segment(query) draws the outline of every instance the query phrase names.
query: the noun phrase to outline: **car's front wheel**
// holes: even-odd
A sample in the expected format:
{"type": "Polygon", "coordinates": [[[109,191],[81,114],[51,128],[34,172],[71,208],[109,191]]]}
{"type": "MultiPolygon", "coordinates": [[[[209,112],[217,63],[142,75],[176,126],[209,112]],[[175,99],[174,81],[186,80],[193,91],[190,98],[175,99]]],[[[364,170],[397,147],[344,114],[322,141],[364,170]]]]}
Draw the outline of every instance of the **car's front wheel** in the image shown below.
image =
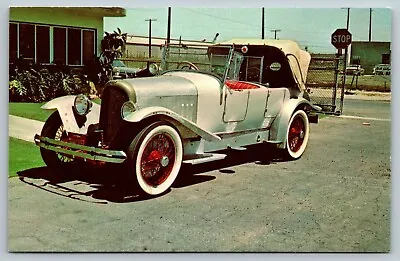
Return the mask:
{"type": "MultiPolygon", "coordinates": [[[[46,121],[42,129],[41,136],[61,141],[62,139],[66,137],[66,133],[58,111],[55,111],[46,121]]],[[[73,161],[73,159],[67,156],[41,147],[40,150],[43,160],[47,166],[57,168],[62,166],[73,161]]]]}
{"type": "Polygon", "coordinates": [[[136,178],[135,183],[141,190],[150,195],[158,195],[168,190],[176,179],[182,163],[183,150],[182,143],[179,133],[171,126],[164,122],[156,122],[143,129],[134,139],[131,143],[128,150],[128,159],[129,171],[134,172],[136,178]]]}
{"type": "Polygon", "coordinates": [[[285,155],[290,159],[297,159],[301,157],[305,150],[308,143],[309,135],[309,121],[306,113],[302,110],[298,110],[293,113],[289,122],[286,138],[286,144],[285,155]]]}

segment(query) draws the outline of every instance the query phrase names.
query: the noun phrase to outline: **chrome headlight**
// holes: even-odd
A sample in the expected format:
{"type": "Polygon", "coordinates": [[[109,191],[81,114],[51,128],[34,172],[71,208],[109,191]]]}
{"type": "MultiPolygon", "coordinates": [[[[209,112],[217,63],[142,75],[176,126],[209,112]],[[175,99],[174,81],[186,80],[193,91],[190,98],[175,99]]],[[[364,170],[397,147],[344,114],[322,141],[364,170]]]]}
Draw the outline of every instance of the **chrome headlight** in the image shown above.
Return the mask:
{"type": "Polygon", "coordinates": [[[156,75],[158,73],[159,69],[158,65],[154,63],[151,63],[149,66],[149,71],[152,75],[156,75]]]}
{"type": "Polygon", "coordinates": [[[89,98],[82,94],[80,94],[76,96],[74,102],[74,109],[77,114],[83,116],[89,113],[92,106],[93,105],[91,100],[89,100],[89,98]]]}
{"type": "Polygon", "coordinates": [[[128,101],[124,103],[123,104],[121,108],[121,117],[124,119],[129,115],[134,112],[136,111],[136,107],[135,105],[132,101],[128,101]]]}

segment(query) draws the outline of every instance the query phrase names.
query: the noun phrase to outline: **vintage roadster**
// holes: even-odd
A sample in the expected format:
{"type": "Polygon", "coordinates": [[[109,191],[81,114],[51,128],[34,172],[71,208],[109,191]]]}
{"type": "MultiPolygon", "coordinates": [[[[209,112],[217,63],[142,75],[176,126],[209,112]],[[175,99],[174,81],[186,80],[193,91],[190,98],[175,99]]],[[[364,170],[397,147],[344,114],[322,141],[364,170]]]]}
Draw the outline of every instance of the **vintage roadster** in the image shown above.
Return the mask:
{"type": "MultiPolygon", "coordinates": [[[[305,89],[305,83],[310,57],[308,53],[300,49],[295,42],[280,40],[249,40],[234,40],[204,48],[200,46],[168,45],[164,47],[160,73],[154,77],[114,80],[107,83],[102,96],[101,106],[94,103],[84,95],[59,97],[43,105],[43,109],[55,111],[45,123],[40,135],[35,135],[35,142],[39,146],[43,160],[50,167],[61,168],[71,162],[124,164],[127,174],[134,177],[131,184],[146,194],[155,195],[165,192],[172,185],[178,174],[182,163],[196,164],[226,158],[220,151],[228,149],[245,149],[245,146],[261,143],[275,144],[290,159],[299,159],[304,152],[309,139],[310,131],[309,122],[318,122],[318,116],[313,111],[314,106],[308,101],[305,89]]],[[[113,173],[109,175],[123,175],[123,173],[113,173]]]]}

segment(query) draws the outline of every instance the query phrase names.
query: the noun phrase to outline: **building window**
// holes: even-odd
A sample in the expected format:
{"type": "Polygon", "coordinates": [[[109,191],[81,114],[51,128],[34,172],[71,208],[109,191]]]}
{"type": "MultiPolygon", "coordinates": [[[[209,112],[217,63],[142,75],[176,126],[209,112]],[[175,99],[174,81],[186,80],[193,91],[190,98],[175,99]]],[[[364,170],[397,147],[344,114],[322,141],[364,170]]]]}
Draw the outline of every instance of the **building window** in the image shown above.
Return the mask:
{"type": "Polygon", "coordinates": [[[25,23],[9,22],[9,59],[12,61],[22,57],[37,63],[53,63],[69,65],[76,65],[80,66],[93,59],[96,54],[96,29],[86,29],[46,25],[38,25],[25,23]]]}
{"type": "Polygon", "coordinates": [[[20,58],[21,56],[26,59],[30,59],[34,60],[35,58],[35,26],[30,24],[22,24],[22,22],[19,26],[19,54],[20,58]]]}
{"type": "Polygon", "coordinates": [[[53,48],[54,52],[53,63],[60,64],[66,64],[66,28],[54,27],[53,36],[53,48]]]}
{"type": "Polygon", "coordinates": [[[95,55],[95,36],[94,31],[84,30],[83,33],[83,64],[87,64],[92,61],[95,55]]]}
{"type": "Polygon", "coordinates": [[[50,63],[50,27],[48,26],[36,26],[36,62],[39,63],[50,63]]]}
{"type": "Polygon", "coordinates": [[[81,65],[81,37],[81,30],[79,29],[68,28],[68,65],[81,65]]]}
{"type": "Polygon", "coordinates": [[[18,57],[18,45],[17,47],[18,39],[18,33],[17,24],[11,23],[9,25],[9,57],[10,61],[15,61],[18,57]]]}

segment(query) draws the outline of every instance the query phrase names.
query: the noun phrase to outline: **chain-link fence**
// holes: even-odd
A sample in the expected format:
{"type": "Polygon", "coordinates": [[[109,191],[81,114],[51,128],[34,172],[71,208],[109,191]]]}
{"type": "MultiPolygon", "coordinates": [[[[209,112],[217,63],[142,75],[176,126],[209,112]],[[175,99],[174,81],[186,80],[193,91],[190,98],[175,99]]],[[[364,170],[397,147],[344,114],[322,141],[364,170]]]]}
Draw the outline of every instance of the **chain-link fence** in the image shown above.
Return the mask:
{"type": "Polygon", "coordinates": [[[337,111],[337,102],[341,97],[339,81],[340,75],[338,74],[339,58],[336,58],[334,54],[330,56],[322,56],[312,57],[307,77],[307,81],[306,84],[310,97],[312,103],[321,107],[324,112],[328,112],[333,113],[337,111]]]}
{"type": "Polygon", "coordinates": [[[343,100],[348,96],[353,95],[360,91],[365,92],[391,92],[391,78],[390,71],[385,71],[385,73],[381,73],[378,71],[372,74],[365,74],[363,68],[355,70],[353,69],[358,67],[351,65],[347,65],[347,70],[344,69],[344,55],[338,56],[333,54],[331,55],[313,55],[311,61],[307,77],[307,81],[306,85],[308,89],[312,103],[319,106],[327,113],[341,113],[343,110],[343,100]]]}

